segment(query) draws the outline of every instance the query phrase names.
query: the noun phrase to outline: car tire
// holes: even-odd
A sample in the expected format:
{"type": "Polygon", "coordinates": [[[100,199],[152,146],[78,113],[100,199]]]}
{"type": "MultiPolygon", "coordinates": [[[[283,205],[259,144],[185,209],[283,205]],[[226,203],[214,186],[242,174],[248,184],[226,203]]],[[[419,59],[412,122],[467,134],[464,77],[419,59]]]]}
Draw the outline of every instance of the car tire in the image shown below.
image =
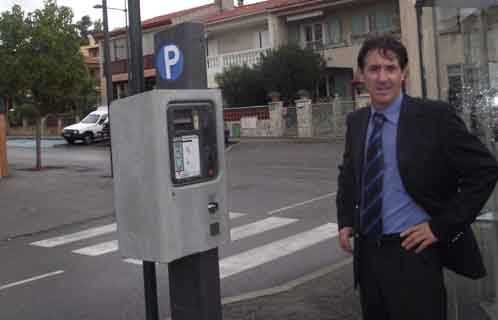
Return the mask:
{"type": "Polygon", "coordinates": [[[67,143],[72,145],[73,144],[76,142],[72,139],[66,139],[67,143]]]}
{"type": "Polygon", "coordinates": [[[86,145],[89,145],[93,143],[94,138],[92,133],[88,133],[85,135],[83,140],[86,145]]]}

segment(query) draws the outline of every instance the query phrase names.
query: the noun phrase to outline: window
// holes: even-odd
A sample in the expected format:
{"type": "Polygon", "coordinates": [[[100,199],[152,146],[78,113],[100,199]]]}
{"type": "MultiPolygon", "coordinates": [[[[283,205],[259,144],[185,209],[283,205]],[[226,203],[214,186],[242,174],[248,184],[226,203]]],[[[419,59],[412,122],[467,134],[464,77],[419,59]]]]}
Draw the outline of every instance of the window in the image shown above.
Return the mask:
{"type": "Polygon", "coordinates": [[[368,33],[369,31],[368,16],[361,14],[352,16],[352,34],[355,35],[362,35],[368,33]]]}
{"type": "Polygon", "coordinates": [[[392,31],[394,27],[393,20],[395,16],[395,10],[391,7],[380,6],[366,12],[360,13],[355,14],[352,18],[352,32],[353,36],[357,36],[364,35],[371,32],[376,32],[381,33],[388,32],[392,31]]]}
{"type": "Polygon", "coordinates": [[[448,101],[451,105],[455,107],[456,110],[460,111],[461,107],[461,97],[463,84],[462,77],[462,65],[447,65],[448,81],[448,101]]]}
{"type": "Polygon", "coordinates": [[[375,13],[375,30],[378,32],[387,32],[391,30],[392,28],[392,17],[393,13],[385,9],[377,9],[375,13]]]}
{"type": "Polygon", "coordinates": [[[150,33],[144,33],[143,36],[143,51],[144,55],[149,55],[154,54],[154,33],[148,32],[150,33]]]}
{"type": "Polygon", "coordinates": [[[323,26],[320,22],[315,24],[305,25],[304,28],[304,41],[305,47],[315,49],[322,48],[324,43],[323,30],[323,26]]]}
{"type": "Polygon", "coordinates": [[[328,39],[330,44],[338,44],[342,42],[342,32],[341,19],[339,18],[331,18],[328,23],[328,39]]]}
{"type": "Polygon", "coordinates": [[[127,53],[126,40],[123,38],[119,39],[116,39],[112,40],[112,48],[111,57],[113,61],[127,59],[127,53]]]}

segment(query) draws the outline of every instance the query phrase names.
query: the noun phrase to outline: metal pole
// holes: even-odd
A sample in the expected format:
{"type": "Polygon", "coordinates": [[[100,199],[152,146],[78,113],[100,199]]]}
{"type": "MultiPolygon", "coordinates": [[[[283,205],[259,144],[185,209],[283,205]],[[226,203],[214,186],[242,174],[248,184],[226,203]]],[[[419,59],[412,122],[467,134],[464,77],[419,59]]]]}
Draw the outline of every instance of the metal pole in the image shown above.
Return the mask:
{"type": "MultiPolygon", "coordinates": [[[[107,0],[102,0],[103,19],[104,37],[104,75],[106,79],[106,88],[107,104],[108,118],[110,134],[112,134],[111,117],[110,106],[113,99],[112,73],[111,69],[110,52],[110,39],[108,25],[107,0]]],[[[110,157],[110,161],[111,177],[113,177],[113,169],[112,148],[112,144],[109,144],[110,157]]]]}
{"type": "Polygon", "coordinates": [[[128,95],[130,95],[130,83],[132,75],[131,70],[131,64],[130,55],[131,57],[130,50],[130,39],[129,34],[130,36],[128,21],[128,11],[127,0],[125,0],[124,3],[125,7],[124,11],[125,15],[125,19],[126,37],[126,42],[127,62],[128,83],[128,95]]]}
{"type": "Polygon", "coordinates": [[[415,4],[416,9],[417,25],[417,34],[419,50],[419,58],[420,70],[421,80],[422,98],[427,98],[427,89],[425,72],[423,54],[423,49],[422,26],[422,16],[424,1],[417,0],[415,4]]]}
{"type": "MultiPolygon", "coordinates": [[[[143,65],[142,31],[141,27],[140,8],[140,0],[128,0],[129,30],[128,34],[130,52],[129,87],[130,95],[138,94],[145,91],[143,65]]],[[[150,261],[143,261],[143,270],[145,295],[146,317],[147,320],[159,320],[159,311],[157,297],[157,287],[156,280],[155,263],[150,261]]]]}

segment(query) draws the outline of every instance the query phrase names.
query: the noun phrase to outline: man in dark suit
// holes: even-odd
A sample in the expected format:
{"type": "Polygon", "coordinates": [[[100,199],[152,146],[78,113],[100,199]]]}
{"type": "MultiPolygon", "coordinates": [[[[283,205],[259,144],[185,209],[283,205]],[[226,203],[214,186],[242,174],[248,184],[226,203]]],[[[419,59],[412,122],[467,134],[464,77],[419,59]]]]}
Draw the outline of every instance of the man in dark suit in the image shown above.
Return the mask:
{"type": "Polygon", "coordinates": [[[345,250],[354,254],[355,285],[359,283],[363,320],[446,320],[446,296],[442,267],[447,267],[460,274],[473,278],[483,277],[485,272],[479,250],[470,226],[490,195],[498,179],[498,167],[494,157],[479,140],[468,132],[464,124],[449,104],[413,98],[403,93],[403,83],[406,79],[408,60],[406,48],[398,40],[383,36],[369,39],[364,42],[358,57],[359,70],[371,98],[371,106],[357,110],[348,116],[345,149],[338,179],[337,206],[340,245],[345,250]],[[354,237],[354,251],[350,239],[354,237]]]}

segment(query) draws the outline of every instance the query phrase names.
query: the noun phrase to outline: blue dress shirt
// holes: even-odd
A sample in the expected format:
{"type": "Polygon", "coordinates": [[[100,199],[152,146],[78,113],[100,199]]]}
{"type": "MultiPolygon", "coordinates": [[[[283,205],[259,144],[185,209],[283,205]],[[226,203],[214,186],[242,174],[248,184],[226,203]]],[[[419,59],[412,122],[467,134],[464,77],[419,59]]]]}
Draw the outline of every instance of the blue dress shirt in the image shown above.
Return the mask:
{"type": "MultiPolygon", "coordinates": [[[[406,191],[401,179],[399,172],[397,158],[397,132],[402,100],[403,100],[403,93],[401,93],[394,102],[386,108],[380,111],[386,118],[383,128],[382,138],[384,159],[383,198],[382,214],[383,222],[383,234],[387,234],[400,233],[413,226],[421,223],[430,220],[430,216],[418,205],[414,201],[406,191]]],[[[371,106],[371,112],[366,139],[367,139],[365,146],[368,146],[368,140],[373,127],[372,119],[375,112],[377,112],[373,106],[371,106]]]]}

